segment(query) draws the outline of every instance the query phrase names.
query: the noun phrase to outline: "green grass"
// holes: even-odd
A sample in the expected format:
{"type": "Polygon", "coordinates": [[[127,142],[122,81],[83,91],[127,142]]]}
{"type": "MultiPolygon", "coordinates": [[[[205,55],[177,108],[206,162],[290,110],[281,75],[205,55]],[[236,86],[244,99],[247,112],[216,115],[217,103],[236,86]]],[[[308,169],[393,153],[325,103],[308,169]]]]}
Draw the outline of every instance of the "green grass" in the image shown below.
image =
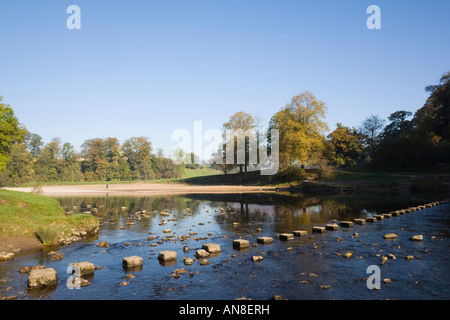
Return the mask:
{"type": "Polygon", "coordinates": [[[80,215],[66,216],[64,211],[57,200],[52,198],[36,194],[19,192],[0,189],[0,236],[12,235],[19,236],[37,236],[45,245],[54,244],[57,238],[62,232],[69,233],[75,229],[82,229],[87,231],[91,231],[98,226],[98,220],[94,216],[88,215],[80,215]]]}
{"type": "Polygon", "coordinates": [[[223,171],[218,170],[210,167],[202,167],[204,168],[193,169],[183,168],[182,177],[182,179],[204,176],[219,175],[223,175],[223,171]]]}

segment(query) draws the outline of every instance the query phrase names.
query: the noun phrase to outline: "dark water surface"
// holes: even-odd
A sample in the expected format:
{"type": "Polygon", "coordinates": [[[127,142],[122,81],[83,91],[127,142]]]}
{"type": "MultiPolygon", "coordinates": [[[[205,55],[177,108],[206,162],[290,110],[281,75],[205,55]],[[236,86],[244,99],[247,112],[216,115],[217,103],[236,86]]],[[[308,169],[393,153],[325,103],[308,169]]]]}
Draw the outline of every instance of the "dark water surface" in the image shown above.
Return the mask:
{"type": "Polygon", "coordinates": [[[450,204],[445,204],[377,222],[316,234],[311,233],[312,226],[325,224],[333,220],[349,220],[423,204],[419,201],[408,201],[389,196],[361,196],[307,198],[277,194],[245,195],[205,195],[118,197],[67,197],[58,199],[63,207],[74,214],[89,211],[101,219],[99,236],[64,247],[52,248],[26,255],[17,255],[14,260],[0,264],[0,296],[18,295],[19,299],[155,299],[171,300],[234,299],[242,297],[265,300],[277,295],[290,299],[450,299],[450,265],[450,204]],[[54,268],[58,274],[58,286],[48,290],[27,290],[27,275],[18,272],[22,266],[44,265],[54,268]],[[70,274],[66,272],[70,263],[87,261],[101,267],[89,280],[92,285],[79,289],[70,289],[65,285],[70,274]],[[223,252],[207,259],[211,264],[201,266],[198,260],[191,266],[184,266],[183,257],[195,258],[194,253],[206,243],[219,243],[223,252]],[[388,284],[381,282],[380,290],[369,290],[366,285],[367,269],[371,265],[380,266],[381,279],[389,278],[393,281],[388,284]],[[260,245],[239,251],[233,248],[231,240],[239,238],[248,239],[252,245],[258,236],[270,236],[274,238],[274,244],[260,245]],[[122,269],[122,258],[136,255],[144,259],[143,269],[130,271],[122,269]],[[170,265],[161,265],[157,259],[158,253],[165,250],[177,251],[178,261],[170,265]],[[288,241],[280,241],[276,234],[306,229],[308,236],[288,241]],[[66,258],[52,263],[49,250],[59,250],[66,258]],[[397,259],[381,264],[381,255],[394,254],[397,259]],[[135,211],[146,210],[149,216],[136,221],[135,211]],[[398,233],[398,240],[383,240],[385,233],[398,233]],[[187,271],[177,279],[172,277],[175,270],[184,267],[187,271]],[[183,242],[177,238],[192,231],[198,232],[183,242]],[[423,242],[410,241],[410,236],[420,234],[424,236],[423,242]],[[110,245],[107,249],[95,246],[101,241],[107,241],[110,245]],[[262,255],[265,260],[258,262],[251,261],[254,255],[262,255]],[[352,250],[352,258],[344,259],[342,255],[352,250]],[[159,214],[165,209],[169,209],[169,216],[165,217],[159,214]],[[126,280],[125,275],[133,273],[134,278],[126,280]],[[132,221],[135,225],[126,225],[124,231],[119,228],[132,221]],[[191,247],[191,251],[183,252],[183,246],[191,247]],[[410,261],[405,259],[408,254],[416,258],[410,261]],[[165,228],[171,228],[171,234],[163,233],[165,228]],[[221,208],[228,210],[235,213],[222,213],[221,208]],[[159,237],[154,240],[147,240],[151,236],[159,237]],[[129,283],[125,286],[118,285],[125,281],[129,283]],[[170,240],[159,243],[164,238],[170,240]]]}

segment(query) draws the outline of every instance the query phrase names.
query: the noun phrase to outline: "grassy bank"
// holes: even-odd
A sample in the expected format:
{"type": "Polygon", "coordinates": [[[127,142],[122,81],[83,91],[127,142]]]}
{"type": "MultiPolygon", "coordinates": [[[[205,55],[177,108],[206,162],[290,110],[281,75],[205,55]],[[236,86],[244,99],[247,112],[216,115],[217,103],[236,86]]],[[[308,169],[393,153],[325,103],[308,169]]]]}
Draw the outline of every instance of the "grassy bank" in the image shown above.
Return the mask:
{"type": "Polygon", "coordinates": [[[29,237],[36,237],[45,245],[55,244],[59,237],[63,234],[71,234],[74,230],[92,232],[98,225],[98,220],[94,216],[88,215],[80,215],[66,216],[64,211],[57,200],[52,198],[36,194],[19,192],[0,189],[0,238],[8,236],[29,237]]]}

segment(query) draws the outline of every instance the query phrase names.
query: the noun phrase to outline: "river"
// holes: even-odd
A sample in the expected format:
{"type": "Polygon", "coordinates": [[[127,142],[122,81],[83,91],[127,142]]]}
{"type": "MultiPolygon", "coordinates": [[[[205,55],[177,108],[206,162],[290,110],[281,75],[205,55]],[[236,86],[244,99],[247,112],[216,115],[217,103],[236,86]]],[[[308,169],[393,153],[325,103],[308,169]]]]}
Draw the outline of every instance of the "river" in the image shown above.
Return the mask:
{"type": "Polygon", "coordinates": [[[192,195],[64,197],[58,199],[69,215],[89,211],[100,219],[99,235],[67,246],[51,248],[25,255],[17,254],[14,260],[0,264],[0,296],[18,296],[18,299],[83,300],[109,299],[196,300],[234,299],[243,297],[255,300],[267,300],[276,295],[289,299],[450,299],[450,265],[450,204],[445,204],[392,218],[319,234],[311,233],[312,226],[343,220],[350,220],[405,208],[423,203],[390,196],[305,197],[280,194],[210,194],[190,194],[192,195]],[[18,272],[22,266],[43,265],[54,268],[58,274],[58,286],[45,290],[27,290],[27,275],[18,272]],[[68,289],[66,282],[70,275],[67,271],[69,263],[89,261],[101,268],[88,278],[90,285],[79,289],[68,289]],[[195,258],[194,253],[206,243],[220,244],[222,252],[207,258],[209,264],[201,265],[199,259],[187,267],[183,262],[183,257],[195,258]],[[367,288],[368,267],[374,265],[380,267],[381,285],[378,291],[367,288]],[[125,270],[122,266],[122,258],[136,255],[143,258],[143,267],[138,270],[125,270]],[[163,265],[157,259],[159,251],[176,250],[178,257],[176,263],[163,265]],[[309,234],[290,241],[277,239],[277,234],[303,229],[309,234]],[[243,250],[233,249],[232,240],[239,238],[250,240],[251,247],[243,250]],[[274,243],[254,245],[258,236],[273,237],[274,243]],[[53,249],[64,255],[64,259],[52,262],[49,253],[53,249]],[[398,234],[397,240],[386,240],[382,237],[389,232],[398,234]],[[410,236],[422,233],[423,241],[410,241],[410,236]],[[381,257],[392,253],[396,259],[388,259],[386,263],[381,263],[381,257]],[[174,278],[174,270],[182,268],[188,271],[174,278]],[[198,233],[183,241],[178,238],[191,232],[198,233]],[[95,245],[102,241],[110,243],[106,249],[95,245]],[[253,262],[252,256],[263,256],[263,261],[253,262]],[[342,256],[347,252],[353,252],[348,260],[342,256]],[[160,215],[163,210],[169,210],[167,216],[160,215]],[[131,272],[135,278],[125,279],[131,272]],[[405,260],[410,255],[414,256],[414,260],[405,260]],[[383,279],[391,279],[390,283],[384,283],[383,279]],[[170,229],[170,233],[164,233],[163,229],[170,229]],[[191,250],[183,252],[185,245],[191,250]]]}

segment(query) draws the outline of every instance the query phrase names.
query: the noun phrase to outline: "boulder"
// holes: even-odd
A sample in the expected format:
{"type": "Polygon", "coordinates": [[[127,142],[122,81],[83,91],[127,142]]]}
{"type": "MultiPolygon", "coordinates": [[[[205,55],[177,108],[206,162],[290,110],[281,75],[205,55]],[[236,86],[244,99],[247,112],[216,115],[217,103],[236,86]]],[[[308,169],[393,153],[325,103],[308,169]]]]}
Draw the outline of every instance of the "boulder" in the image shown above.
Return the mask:
{"type": "Polygon", "coordinates": [[[263,257],[261,256],[253,256],[252,259],[254,262],[258,262],[263,260],[263,257]]]}
{"type": "Polygon", "coordinates": [[[190,257],[185,257],[183,260],[185,265],[192,265],[193,263],[193,259],[189,258],[190,257]]]}
{"type": "Polygon", "coordinates": [[[384,239],[393,240],[397,239],[398,235],[393,233],[388,233],[390,234],[385,234],[384,237],[384,239]]]}
{"type": "Polygon", "coordinates": [[[271,237],[264,236],[262,237],[258,237],[257,239],[257,243],[264,244],[268,244],[273,243],[273,238],[271,237]]]}
{"type": "Polygon", "coordinates": [[[127,257],[123,258],[122,264],[124,268],[131,268],[138,267],[142,267],[143,263],[143,258],[138,256],[130,256],[132,257],[127,257]]]}
{"type": "Polygon", "coordinates": [[[217,253],[222,251],[219,244],[209,243],[208,244],[204,244],[202,245],[202,249],[206,250],[209,253],[217,253]]]}
{"type": "Polygon", "coordinates": [[[195,256],[197,258],[205,258],[209,256],[210,254],[206,250],[202,249],[196,251],[195,256]]]}
{"type": "Polygon", "coordinates": [[[163,262],[172,261],[177,259],[177,254],[175,251],[167,250],[166,251],[162,251],[159,253],[158,260],[159,260],[163,262]]]}
{"type": "Polygon", "coordinates": [[[51,268],[47,268],[43,269],[39,269],[31,270],[31,271],[28,277],[28,288],[33,289],[39,289],[51,286],[53,286],[57,285],[58,278],[55,269],[51,268]]]}

